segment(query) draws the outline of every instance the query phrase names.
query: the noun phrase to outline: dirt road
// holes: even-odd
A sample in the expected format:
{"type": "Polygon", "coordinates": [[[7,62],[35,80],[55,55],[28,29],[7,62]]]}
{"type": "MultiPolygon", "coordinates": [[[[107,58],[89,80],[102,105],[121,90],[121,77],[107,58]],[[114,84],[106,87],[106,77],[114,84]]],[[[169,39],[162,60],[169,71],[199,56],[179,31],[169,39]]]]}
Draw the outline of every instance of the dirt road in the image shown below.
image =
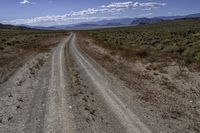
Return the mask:
{"type": "Polygon", "coordinates": [[[141,118],[134,114],[134,107],[131,102],[130,94],[130,90],[125,87],[122,82],[118,80],[114,77],[98,64],[83,51],[78,46],[82,44],[77,44],[76,36],[73,32],[67,38],[49,53],[40,54],[33,58],[21,68],[6,82],[0,85],[1,94],[0,95],[0,132],[5,133],[41,133],[72,133],[76,132],[87,133],[93,132],[106,133],[135,133],[149,133],[152,131],[139,119],[141,118]]]}

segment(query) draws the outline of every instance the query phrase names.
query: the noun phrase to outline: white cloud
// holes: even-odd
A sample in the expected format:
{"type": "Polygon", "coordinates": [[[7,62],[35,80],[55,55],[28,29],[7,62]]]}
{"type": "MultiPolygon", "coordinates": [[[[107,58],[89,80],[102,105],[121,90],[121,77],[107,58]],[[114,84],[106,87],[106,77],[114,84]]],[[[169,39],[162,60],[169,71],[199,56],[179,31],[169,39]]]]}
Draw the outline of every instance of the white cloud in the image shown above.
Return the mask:
{"type": "Polygon", "coordinates": [[[105,5],[101,6],[102,8],[110,10],[119,10],[134,9],[143,9],[148,10],[146,9],[150,10],[155,8],[159,8],[164,6],[167,4],[165,3],[149,2],[145,3],[135,2],[130,1],[128,2],[115,2],[108,5],[105,5]]]}
{"type": "Polygon", "coordinates": [[[19,3],[21,4],[29,4],[31,2],[28,0],[24,0],[19,3]]]}
{"type": "Polygon", "coordinates": [[[130,9],[141,9],[150,10],[155,8],[159,8],[164,6],[167,4],[165,3],[160,3],[152,2],[144,3],[134,2],[136,3],[130,2],[117,2],[107,5],[103,5],[99,7],[101,8],[90,8],[85,10],[74,12],[73,12],[65,15],[68,16],[80,16],[93,15],[99,13],[110,13],[119,12],[130,9]]]}
{"type": "Polygon", "coordinates": [[[3,21],[3,23],[8,23],[17,25],[24,24],[35,26],[41,25],[44,26],[58,25],[61,24],[61,25],[72,24],[81,22],[96,21],[104,19],[113,19],[118,17],[114,16],[98,17],[89,17],[91,16],[85,17],[70,17],[68,18],[60,16],[47,16],[43,17],[39,17],[30,19],[20,19],[8,21],[3,21]]]}
{"type": "MultiPolygon", "coordinates": [[[[101,17],[94,17],[95,14],[104,14],[109,13],[109,15],[118,13],[122,11],[128,10],[135,9],[149,10],[162,7],[166,5],[166,3],[161,3],[151,2],[143,3],[128,1],[130,2],[115,2],[107,5],[103,5],[97,8],[89,8],[85,10],[71,12],[63,15],[47,16],[38,17],[26,19],[18,19],[14,20],[4,21],[1,23],[18,24],[24,24],[35,25],[43,23],[63,23],[67,23],[74,22],[70,20],[77,20],[79,19],[80,21],[92,19],[103,18],[101,17]]],[[[30,1],[26,0],[25,0],[20,3],[23,4],[30,3],[30,1]]],[[[148,15],[150,15],[149,13],[148,15]]]]}

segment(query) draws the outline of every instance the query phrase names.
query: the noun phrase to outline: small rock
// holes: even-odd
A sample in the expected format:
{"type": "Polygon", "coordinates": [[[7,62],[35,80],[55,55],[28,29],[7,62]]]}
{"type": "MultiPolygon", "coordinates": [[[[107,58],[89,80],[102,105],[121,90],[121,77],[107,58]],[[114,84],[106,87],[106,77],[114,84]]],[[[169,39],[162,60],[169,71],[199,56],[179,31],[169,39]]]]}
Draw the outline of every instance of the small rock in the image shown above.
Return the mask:
{"type": "Polygon", "coordinates": [[[11,93],[7,96],[9,97],[13,97],[13,95],[11,93]]]}
{"type": "Polygon", "coordinates": [[[10,117],[8,117],[8,121],[10,121],[14,118],[12,116],[10,117]]]}
{"type": "Polygon", "coordinates": [[[24,102],[25,101],[21,98],[17,100],[20,102],[24,102]]]}
{"type": "Polygon", "coordinates": [[[90,119],[88,118],[86,118],[86,120],[89,124],[90,119]]]}
{"type": "Polygon", "coordinates": [[[20,81],[16,82],[17,87],[18,86],[21,86],[22,85],[22,81],[20,81]]]}
{"type": "Polygon", "coordinates": [[[21,106],[19,105],[15,107],[18,109],[21,109],[21,106]]]}

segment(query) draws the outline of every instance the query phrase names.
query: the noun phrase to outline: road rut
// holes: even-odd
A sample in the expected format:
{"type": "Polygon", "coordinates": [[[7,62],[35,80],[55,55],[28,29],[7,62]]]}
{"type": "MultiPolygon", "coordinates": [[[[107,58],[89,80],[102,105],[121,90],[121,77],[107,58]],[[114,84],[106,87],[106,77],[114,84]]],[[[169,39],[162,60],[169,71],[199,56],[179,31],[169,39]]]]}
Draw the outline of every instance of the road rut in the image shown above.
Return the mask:
{"type": "Polygon", "coordinates": [[[70,44],[70,50],[74,57],[74,59],[80,67],[82,67],[87,75],[87,78],[93,83],[95,87],[95,91],[101,95],[105,101],[105,102],[109,107],[112,112],[116,115],[120,122],[125,128],[126,132],[131,132],[129,133],[138,132],[147,133],[151,132],[140,120],[131,110],[122,99],[130,100],[132,100],[125,96],[127,95],[122,93],[121,94],[120,90],[126,88],[122,85],[115,79],[105,70],[86,54],[78,48],[76,41],[76,36],[77,35],[73,34],[70,44]]]}

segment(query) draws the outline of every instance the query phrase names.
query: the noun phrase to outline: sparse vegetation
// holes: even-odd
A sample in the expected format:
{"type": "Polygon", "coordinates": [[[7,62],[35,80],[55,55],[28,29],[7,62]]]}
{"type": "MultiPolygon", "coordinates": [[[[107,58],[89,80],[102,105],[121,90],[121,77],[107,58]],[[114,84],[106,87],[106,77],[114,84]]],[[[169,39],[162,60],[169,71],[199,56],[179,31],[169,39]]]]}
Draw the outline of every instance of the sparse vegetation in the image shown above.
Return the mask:
{"type": "MultiPolygon", "coordinates": [[[[47,45],[45,45],[40,41],[42,41],[58,37],[67,35],[68,34],[64,31],[51,31],[33,30],[0,30],[0,38],[1,42],[0,47],[5,48],[8,46],[16,46],[14,47],[28,50],[26,49],[43,49],[47,48],[47,45]]],[[[52,45],[53,44],[48,44],[48,45],[52,45]]],[[[52,41],[52,43],[56,43],[54,42],[52,41]]]]}
{"type": "Polygon", "coordinates": [[[200,107],[198,103],[200,94],[199,87],[199,72],[198,72],[200,64],[200,19],[192,19],[190,20],[181,20],[162,22],[158,24],[146,25],[142,25],[134,27],[119,28],[103,29],[84,31],[79,32],[79,36],[86,38],[79,41],[80,46],[87,54],[104,67],[107,71],[111,72],[114,76],[123,81],[133,95],[132,99],[143,106],[141,110],[148,110],[147,112],[150,119],[158,118],[159,123],[165,123],[165,126],[168,127],[176,132],[199,132],[200,130],[199,124],[200,116],[198,111],[200,107]],[[92,42],[83,41],[87,39],[92,42]],[[155,118],[154,114],[158,115],[155,118]]]}
{"type": "Polygon", "coordinates": [[[191,19],[189,20],[182,20],[170,21],[162,22],[158,24],[146,25],[142,25],[134,27],[119,28],[95,30],[85,31],[81,34],[86,35],[96,40],[95,44],[96,43],[104,47],[119,53],[127,58],[132,60],[139,59],[144,59],[151,62],[158,61],[168,61],[178,59],[184,60],[185,64],[200,63],[200,19],[191,19]]]}
{"type": "Polygon", "coordinates": [[[12,28],[10,29],[5,29],[0,27],[0,83],[6,80],[18,67],[24,63],[24,60],[31,55],[33,55],[40,52],[48,52],[52,46],[53,46],[60,42],[63,38],[67,36],[68,32],[64,31],[51,31],[37,30],[12,28]]]}

